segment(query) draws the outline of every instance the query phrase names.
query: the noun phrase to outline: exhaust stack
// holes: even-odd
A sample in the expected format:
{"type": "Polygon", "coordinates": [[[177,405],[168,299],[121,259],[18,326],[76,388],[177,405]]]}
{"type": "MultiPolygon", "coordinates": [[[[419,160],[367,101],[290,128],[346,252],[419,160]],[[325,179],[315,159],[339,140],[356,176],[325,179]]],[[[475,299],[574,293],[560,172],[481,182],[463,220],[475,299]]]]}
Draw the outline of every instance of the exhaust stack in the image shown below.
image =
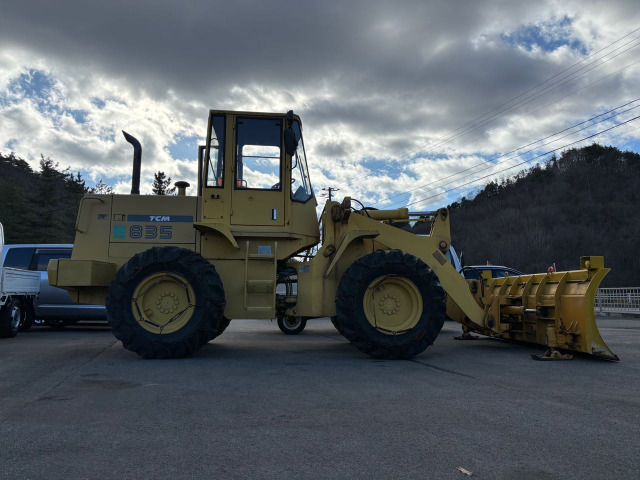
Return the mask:
{"type": "Polygon", "coordinates": [[[185,196],[186,194],[186,188],[190,187],[189,183],[185,181],[177,181],[179,182],[175,182],[175,187],[177,187],[178,191],[177,195],[180,196],[185,196]]]}
{"type": "Polygon", "coordinates": [[[132,183],[131,194],[139,195],[141,165],[141,156],[142,148],[140,142],[136,138],[124,131],[122,131],[125,138],[134,148],[133,160],[132,183]]]}

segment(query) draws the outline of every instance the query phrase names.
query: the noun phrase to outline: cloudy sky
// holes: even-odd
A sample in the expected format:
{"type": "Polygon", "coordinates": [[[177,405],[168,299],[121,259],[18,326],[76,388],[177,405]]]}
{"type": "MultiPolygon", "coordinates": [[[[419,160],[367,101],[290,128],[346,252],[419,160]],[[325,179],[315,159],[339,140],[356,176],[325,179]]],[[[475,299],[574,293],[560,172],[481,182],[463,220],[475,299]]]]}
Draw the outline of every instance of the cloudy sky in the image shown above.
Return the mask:
{"type": "Polygon", "coordinates": [[[195,185],[197,145],[204,142],[208,108],[285,112],[291,108],[302,117],[307,154],[315,191],[330,186],[377,207],[410,205],[418,210],[452,202],[491,179],[503,177],[547,157],[541,154],[571,144],[577,147],[596,141],[636,151],[640,150],[640,119],[618,126],[640,115],[640,11],[637,0],[579,1],[351,1],[135,1],[3,1],[0,10],[0,152],[13,152],[37,166],[40,153],[84,175],[91,186],[101,178],[124,194],[130,189],[131,149],[119,132],[125,130],[139,138],[143,146],[143,192],[150,192],[153,171],[164,170],[173,180],[184,179],[195,185]]]}

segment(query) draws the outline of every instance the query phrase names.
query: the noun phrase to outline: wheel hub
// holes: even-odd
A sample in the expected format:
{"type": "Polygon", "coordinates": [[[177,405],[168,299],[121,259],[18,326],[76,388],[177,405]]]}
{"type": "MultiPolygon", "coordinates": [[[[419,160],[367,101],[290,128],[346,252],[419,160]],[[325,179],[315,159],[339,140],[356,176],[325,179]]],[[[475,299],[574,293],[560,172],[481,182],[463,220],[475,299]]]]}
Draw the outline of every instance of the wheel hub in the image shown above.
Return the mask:
{"type": "Polygon", "coordinates": [[[164,272],[150,275],[140,282],[133,294],[131,307],[135,317],[141,326],[152,333],[163,334],[170,334],[180,329],[186,325],[194,312],[195,306],[195,294],[189,282],[180,274],[164,272]]]}
{"type": "Polygon", "coordinates": [[[302,320],[298,317],[285,317],[284,322],[286,326],[292,329],[298,327],[301,321],[302,320]]]}
{"type": "Polygon", "coordinates": [[[157,300],[156,305],[157,309],[164,313],[172,313],[176,311],[180,304],[180,302],[175,293],[167,291],[160,293],[157,300]]]}
{"type": "Polygon", "coordinates": [[[421,318],[423,309],[422,297],[416,285],[408,278],[396,276],[382,276],[373,281],[366,290],[363,300],[363,309],[368,322],[380,332],[390,335],[401,334],[413,328],[421,318]]]}
{"type": "Polygon", "coordinates": [[[10,316],[11,317],[10,324],[12,329],[14,329],[18,328],[20,323],[21,317],[21,312],[19,307],[18,306],[14,306],[11,311],[10,316]]]}
{"type": "Polygon", "coordinates": [[[380,300],[379,305],[382,312],[387,315],[391,315],[397,313],[400,306],[400,304],[397,299],[395,295],[384,294],[380,300]]]}

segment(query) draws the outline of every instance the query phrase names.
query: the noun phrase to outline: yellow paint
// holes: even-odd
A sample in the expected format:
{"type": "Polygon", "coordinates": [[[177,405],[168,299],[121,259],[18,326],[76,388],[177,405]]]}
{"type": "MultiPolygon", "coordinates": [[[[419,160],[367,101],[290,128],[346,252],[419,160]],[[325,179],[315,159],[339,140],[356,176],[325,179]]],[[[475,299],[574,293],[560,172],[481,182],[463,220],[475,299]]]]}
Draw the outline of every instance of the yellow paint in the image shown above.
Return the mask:
{"type": "Polygon", "coordinates": [[[195,292],[187,280],[179,274],[162,272],[150,275],[140,282],[134,291],[131,302],[131,309],[140,326],[152,333],[159,334],[169,334],[177,331],[186,325],[193,314],[196,306],[195,292]]]}
{"type": "Polygon", "coordinates": [[[407,331],[416,326],[423,312],[422,296],[414,283],[408,278],[384,276],[375,280],[369,285],[363,298],[363,308],[367,319],[370,324],[384,334],[393,335],[407,331]]]}
{"type": "MultiPolygon", "coordinates": [[[[285,316],[313,318],[336,315],[335,295],[343,275],[356,259],[378,249],[397,249],[415,256],[427,264],[436,275],[447,295],[447,315],[471,330],[482,334],[557,347],[614,358],[597,330],[593,310],[595,291],[607,271],[602,257],[583,257],[580,270],[467,282],[445,258],[451,241],[449,212],[445,209],[412,215],[407,209],[383,210],[355,210],[346,196],[344,204],[328,201],[321,216],[322,232],[316,217],[317,203],[314,196],[304,203],[292,200],[292,157],[282,149],[280,157],[280,182],[271,188],[259,190],[245,188],[237,179],[235,163],[237,117],[280,118],[284,135],[284,114],[210,110],[209,126],[216,115],[223,115],[226,123],[223,177],[207,185],[206,152],[212,148],[210,134],[206,134],[207,144],[199,150],[199,196],[86,195],[80,203],[72,260],[51,260],[49,267],[49,283],[67,289],[74,300],[102,304],[109,284],[118,269],[135,255],[153,247],[172,245],[197,252],[214,265],[224,285],[227,318],[270,318],[285,316]],[[276,292],[277,269],[285,265],[297,273],[297,295],[283,300],[276,292]],[[419,236],[391,225],[410,221],[424,222],[431,226],[429,236],[419,236]],[[302,261],[295,256],[316,245],[321,245],[313,258],[302,261]]],[[[380,305],[379,293],[372,291],[363,302],[369,320],[381,326],[380,311],[384,315],[383,328],[389,331],[398,331],[415,322],[421,307],[411,287],[402,280],[385,279],[381,286],[403,299],[397,309],[389,297],[380,305]]],[[[165,333],[183,323],[183,318],[168,322],[167,314],[149,304],[145,319],[153,323],[153,315],[165,333]]],[[[161,283],[178,297],[179,283],[166,278],[161,283]]],[[[142,302],[148,302],[147,295],[140,291],[142,302]]]]}

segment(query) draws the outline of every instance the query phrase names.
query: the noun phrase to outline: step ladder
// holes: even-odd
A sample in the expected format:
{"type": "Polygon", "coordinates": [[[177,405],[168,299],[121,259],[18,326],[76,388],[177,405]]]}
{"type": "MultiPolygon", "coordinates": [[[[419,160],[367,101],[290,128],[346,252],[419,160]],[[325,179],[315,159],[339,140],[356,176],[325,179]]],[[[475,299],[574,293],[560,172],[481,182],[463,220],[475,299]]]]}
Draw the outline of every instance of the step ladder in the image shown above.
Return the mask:
{"type": "Polygon", "coordinates": [[[243,308],[247,311],[275,311],[276,301],[276,297],[275,293],[276,289],[277,273],[277,243],[275,241],[270,253],[250,253],[250,241],[246,240],[245,265],[244,298],[243,308]],[[249,279],[250,269],[250,265],[256,262],[273,262],[272,273],[271,278],[265,279],[249,279]],[[269,304],[249,306],[249,294],[271,294],[269,304]]]}

